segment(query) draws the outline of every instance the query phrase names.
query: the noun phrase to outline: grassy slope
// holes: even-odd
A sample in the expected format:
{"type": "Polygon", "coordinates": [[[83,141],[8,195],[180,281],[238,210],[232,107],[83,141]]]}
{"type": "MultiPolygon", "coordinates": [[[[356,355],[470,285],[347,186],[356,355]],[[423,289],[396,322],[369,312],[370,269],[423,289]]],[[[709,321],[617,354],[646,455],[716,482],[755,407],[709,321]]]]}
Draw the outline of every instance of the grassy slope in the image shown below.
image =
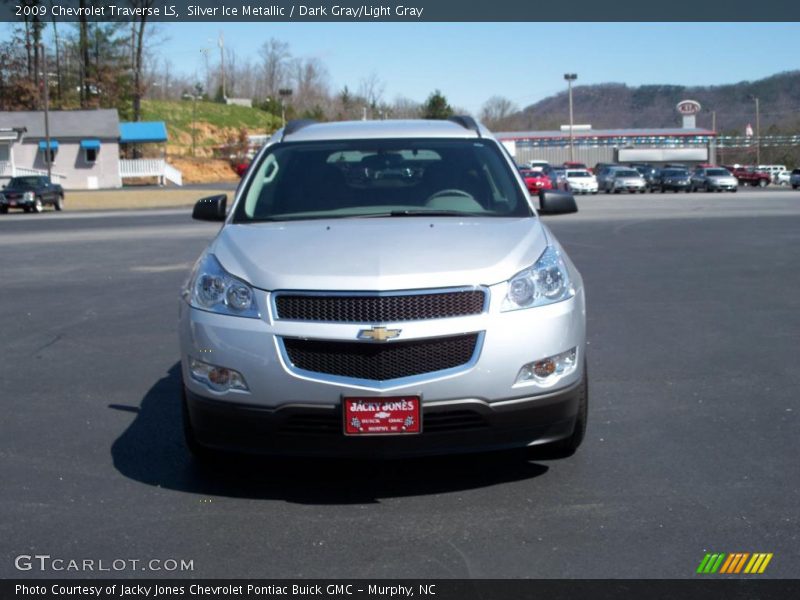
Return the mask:
{"type": "MultiPolygon", "coordinates": [[[[263,111],[253,108],[198,101],[196,105],[196,121],[198,130],[197,145],[202,146],[223,144],[225,139],[219,139],[219,130],[236,131],[244,127],[250,134],[273,132],[280,124],[279,119],[263,111]]],[[[142,113],[142,121],[166,121],[170,143],[178,143],[178,140],[191,137],[193,119],[193,101],[166,101],[148,100],[143,102],[142,113]]]]}

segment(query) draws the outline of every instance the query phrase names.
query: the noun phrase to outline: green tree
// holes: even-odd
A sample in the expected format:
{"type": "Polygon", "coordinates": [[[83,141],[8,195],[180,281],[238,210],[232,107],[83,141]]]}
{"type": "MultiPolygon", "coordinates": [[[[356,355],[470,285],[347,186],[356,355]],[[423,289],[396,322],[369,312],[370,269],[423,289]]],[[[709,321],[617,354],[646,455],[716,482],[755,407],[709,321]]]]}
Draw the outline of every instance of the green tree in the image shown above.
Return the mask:
{"type": "Polygon", "coordinates": [[[428,97],[422,108],[422,116],[426,119],[446,119],[453,115],[453,110],[442,93],[437,89],[428,97]]]}

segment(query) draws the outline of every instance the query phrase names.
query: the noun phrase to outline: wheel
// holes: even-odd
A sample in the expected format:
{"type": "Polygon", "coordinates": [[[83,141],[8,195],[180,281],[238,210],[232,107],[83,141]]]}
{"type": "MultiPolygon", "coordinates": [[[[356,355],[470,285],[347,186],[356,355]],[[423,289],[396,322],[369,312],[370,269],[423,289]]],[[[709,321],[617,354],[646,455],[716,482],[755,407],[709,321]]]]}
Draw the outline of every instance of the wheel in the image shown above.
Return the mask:
{"type": "Polygon", "coordinates": [[[209,464],[218,460],[222,457],[222,453],[218,452],[199,443],[196,438],[189,414],[186,396],[185,387],[181,384],[181,399],[183,428],[184,440],[187,448],[194,459],[201,463],[209,464]]]}
{"type": "Polygon", "coordinates": [[[709,185],[706,182],[705,187],[705,193],[710,193],[712,191],[709,185]]]}
{"type": "Polygon", "coordinates": [[[56,200],[54,204],[54,207],[56,211],[62,211],[64,207],[64,199],[63,195],[59,195],[56,200]]]}
{"type": "Polygon", "coordinates": [[[558,441],[541,446],[534,446],[527,449],[526,455],[531,458],[541,457],[544,455],[548,457],[565,458],[574,454],[583,442],[587,426],[588,416],[589,378],[586,362],[584,360],[584,376],[583,381],[579,389],[579,401],[578,412],[572,434],[568,437],[558,441]]]}
{"type": "Polygon", "coordinates": [[[32,212],[31,211],[31,207],[26,205],[26,206],[23,207],[23,211],[26,213],[32,212]]]}
{"type": "Polygon", "coordinates": [[[591,194],[593,195],[597,195],[598,193],[598,191],[596,190],[594,191],[592,191],[591,194]]]}
{"type": "MultiPolygon", "coordinates": [[[[691,189],[687,187],[684,191],[686,192],[684,193],[690,193],[691,189]]],[[[676,192],[678,191],[677,189],[676,192]]]]}
{"type": "Polygon", "coordinates": [[[731,191],[732,193],[736,193],[738,190],[738,188],[734,188],[731,191]]]}
{"type": "Polygon", "coordinates": [[[43,209],[43,205],[42,201],[40,197],[36,197],[32,208],[33,212],[37,213],[41,213],[43,209]]]}
{"type": "Polygon", "coordinates": [[[0,206],[0,214],[7,214],[9,209],[8,210],[8,206],[4,205],[2,206],[0,206]]]}
{"type": "Polygon", "coordinates": [[[643,194],[647,192],[647,190],[645,189],[641,189],[640,188],[639,193],[643,194]]]}
{"type": "Polygon", "coordinates": [[[793,183],[792,188],[794,190],[798,189],[799,186],[798,185],[794,185],[793,183]]]}
{"type": "Polygon", "coordinates": [[[768,187],[766,186],[770,183],[766,180],[762,179],[758,182],[759,187],[768,187]]]}
{"type": "Polygon", "coordinates": [[[663,186],[660,191],[661,194],[662,192],[662,194],[666,192],[666,190],[663,186]]]}
{"type": "Polygon", "coordinates": [[[612,189],[612,193],[616,194],[620,193],[620,189],[619,191],[615,186],[612,186],[611,191],[612,189]]]}

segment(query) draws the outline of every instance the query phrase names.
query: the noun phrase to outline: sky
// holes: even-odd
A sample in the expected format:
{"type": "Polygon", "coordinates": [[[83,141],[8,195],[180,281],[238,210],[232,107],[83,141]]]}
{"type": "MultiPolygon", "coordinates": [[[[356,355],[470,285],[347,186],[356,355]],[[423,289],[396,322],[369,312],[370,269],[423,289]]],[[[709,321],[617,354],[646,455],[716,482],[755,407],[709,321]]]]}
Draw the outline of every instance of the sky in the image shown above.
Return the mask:
{"type": "Polygon", "coordinates": [[[800,23],[366,23],[159,23],[161,41],[155,52],[170,59],[173,71],[204,78],[203,48],[212,48],[212,66],[218,61],[217,37],[223,32],[226,47],[234,48],[238,60],[257,59],[260,46],[271,36],[289,43],[292,56],[320,58],[327,67],[332,92],[347,86],[354,91],[363,79],[375,73],[385,85],[384,99],[391,102],[398,94],[422,102],[434,89],[441,89],[451,105],[477,113],[484,102],[493,95],[505,96],[521,108],[565,89],[564,72],[577,73],[577,85],[612,82],[631,85],[654,84],[713,85],[759,79],[783,71],[800,69],[800,23]]]}

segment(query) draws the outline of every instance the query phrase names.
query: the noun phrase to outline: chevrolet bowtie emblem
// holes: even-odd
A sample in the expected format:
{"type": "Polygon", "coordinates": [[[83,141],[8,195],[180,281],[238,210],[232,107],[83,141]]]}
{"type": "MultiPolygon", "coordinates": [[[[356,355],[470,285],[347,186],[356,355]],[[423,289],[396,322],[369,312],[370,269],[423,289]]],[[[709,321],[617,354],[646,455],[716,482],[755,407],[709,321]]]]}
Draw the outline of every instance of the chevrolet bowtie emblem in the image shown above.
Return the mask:
{"type": "Polygon", "coordinates": [[[358,332],[358,339],[375,341],[378,342],[384,342],[397,337],[401,334],[401,329],[388,329],[382,326],[378,326],[367,329],[363,329],[358,332]]]}

